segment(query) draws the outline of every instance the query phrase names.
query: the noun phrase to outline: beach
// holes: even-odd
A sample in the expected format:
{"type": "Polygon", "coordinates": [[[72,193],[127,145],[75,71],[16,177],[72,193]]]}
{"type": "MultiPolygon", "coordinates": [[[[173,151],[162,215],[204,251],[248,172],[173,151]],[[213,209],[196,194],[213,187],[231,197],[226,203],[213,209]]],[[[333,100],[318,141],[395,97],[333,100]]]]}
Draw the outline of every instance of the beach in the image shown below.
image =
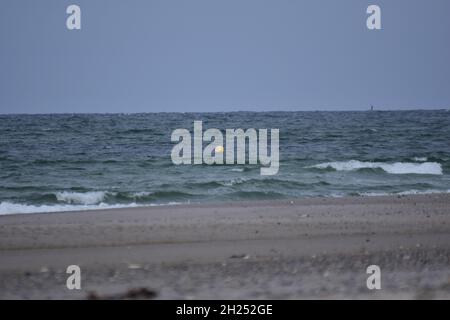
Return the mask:
{"type": "Polygon", "coordinates": [[[286,200],[241,201],[52,213],[0,215],[0,299],[174,299],[383,299],[388,298],[411,299],[450,299],[450,193],[421,195],[331,198],[321,197],[286,200]],[[69,290],[66,286],[66,267],[77,264],[81,269],[81,290],[69,290]],[[370,275],[365,272],[369,265],[379,265],[381,272],[381,290],[369,290],[365,283],[370,275]]]}

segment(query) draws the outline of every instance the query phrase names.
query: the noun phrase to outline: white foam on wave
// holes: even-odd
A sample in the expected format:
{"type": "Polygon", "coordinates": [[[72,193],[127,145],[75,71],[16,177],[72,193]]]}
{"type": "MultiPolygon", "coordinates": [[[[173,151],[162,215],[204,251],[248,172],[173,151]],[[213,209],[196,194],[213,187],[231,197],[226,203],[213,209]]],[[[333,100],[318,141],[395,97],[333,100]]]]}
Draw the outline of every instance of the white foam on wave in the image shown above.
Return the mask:
{"type": "Polygon", "coordinates": [[[405,191],[397,193],[399,195],[411,195],[420,194],[435,194],[446,193],[450,193],[450,189],[446,190],[413,190],[405,191]]]}
{"type": "Polygon", "coordinates": [[[92,210],[117,208],[134,207],[139,206],[135,203],[131,203],[126,205],[117,204],[119,205],[113,205],[102,203],[95,205],[72,205],[68,204],[64,205],[33,205],[23,204],[8,202],[0,202],[0,215],[13,214],[40,213],[60,212],[71,211],[92,210]]]}
{"type": "Polygon", "coordinates": [[[172,205],[178,205],[183,204],[178,202],[171,202],[163,204],[138,204],[134,203],[124,204],[112,204],[100,203],[96,205],[72,205],[68,204],[62,205],[32,205],[8,202],[0,202],[0,215],[17,214],[28,214],[41,213],[64,212],[78,211],[91,210],[96,210],[111,209],[122,208],[145,207],[161,206],[172,205]]]}
{"type": "Polygon", "coordinates": [[[235,178],[228,181],[218,182],[224,186],[232,186],[244,183],[247,181],[248,181],[248,179],[237,177],[239,178],[235,178]]]}
{"type": "Polygon", "coordinates": [[[426,157],[413,157],[413,160],[419,162],[423,162],[428,161],[428,158],[426,157]]]}
{"type": "Polygon", "coordinates": [[[390,174],[419,174],[438,175],[442,175],[443,171],[441,166],[439,163],[435,162],[411,163],[407,162],[383,163],[385,162],[372,162],[353,160],[348,161],[332,162],[323,163],[311,166],[309,167],[323,169],[332,168],[338,171],[353,171],[366,168],[379,168],[390,174]]]}
{"type": "Polygon", "coordinates": [[[361,196],[382,196],[401,195],[420,195],[433,194],[450,193],[450,189],[448,190],[432,190],[434,189],[426,190],[418,190],[412,189],[414,190],[409,190],[401,192],[395,192],[391,193],[387,192],[362,192],[358,194],[361,196]]]}
{"type": "Polygon", "coordinates": [[[144,198],[152,195],[153,194],[155,193],[153,192],[142,191],[140,192],[135,192],[130,195],[131,198],[136,200],[144,198]]]}
{"type": "Polygon", "coordinates": [[[99,204],[104,201],[104,200],[107,195],[112,193],[104,191],[95,191],[82,193],[80,192],[72,192],[64,191],[62,192],[58,192],[55,194],[58,201],[70,204],[74,204],[89,205],[99,204]]]}

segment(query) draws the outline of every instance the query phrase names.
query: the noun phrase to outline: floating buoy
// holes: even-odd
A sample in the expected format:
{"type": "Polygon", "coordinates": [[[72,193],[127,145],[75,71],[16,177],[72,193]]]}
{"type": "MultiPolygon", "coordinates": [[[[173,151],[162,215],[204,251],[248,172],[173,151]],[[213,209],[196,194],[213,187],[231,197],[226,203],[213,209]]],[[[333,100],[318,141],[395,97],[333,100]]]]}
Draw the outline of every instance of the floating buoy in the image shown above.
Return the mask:
{"type": "Polygon", "coordinates": [[[224,147],[222,146],[216,146],[215,148],[215,152],[218,153],[223,153],[224,151],[224,147]]]}

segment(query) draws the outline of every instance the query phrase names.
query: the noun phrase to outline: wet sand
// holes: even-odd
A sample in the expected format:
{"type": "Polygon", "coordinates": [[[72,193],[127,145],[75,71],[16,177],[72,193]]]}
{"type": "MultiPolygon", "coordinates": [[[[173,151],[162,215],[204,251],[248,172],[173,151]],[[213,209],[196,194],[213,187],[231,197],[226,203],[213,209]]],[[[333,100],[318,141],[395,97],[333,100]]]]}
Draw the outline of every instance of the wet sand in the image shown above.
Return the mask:
{"type": "Polygon", "coordinates": [[[224,299],[299,299],[370,298],[431,299],[450,298],[450,194],[372,197],[322,198],[150,207],[57,213],[0,216],[0,299],[83,299],[87,298],[224,299]],[[81,266],[81,290],[67,290],[66,285],[66,267],[73,264],[81,266]],[[366,267],[373,264],[381,267],[381,290],[369,290],[366,286],[366,267]]]}

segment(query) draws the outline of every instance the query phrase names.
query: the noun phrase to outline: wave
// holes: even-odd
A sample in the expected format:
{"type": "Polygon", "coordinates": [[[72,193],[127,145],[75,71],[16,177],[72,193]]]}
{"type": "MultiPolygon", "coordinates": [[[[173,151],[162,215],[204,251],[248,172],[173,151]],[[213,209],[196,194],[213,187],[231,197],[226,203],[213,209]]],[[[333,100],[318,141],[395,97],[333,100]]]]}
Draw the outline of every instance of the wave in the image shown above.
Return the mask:
{"type": "Polygon", "coordinates": [[[95,210],[122,208],[145,207],[164,206],[179,205],[184,203],[178,202],[171,202],[158,204],[154,203],[150,204],[138,204],[134,202],[126,204],[112,204],[100,203],[96,205],[68,205],[70,204],[62,205],[34,205],[17,203],[9,202],[0,202],[0,215],[17,214],[49,213],[56,212],[70,212],[74,211],[95,210]]]}
{"type": "Polygon", "coordinates": [[[133,193],[125,192],[113,193],[114,198],[109,200],[129,201],[130,200],[137,201],[141,203],[143,202],[156,201],[164,201],[177,200],[175,201],[190,199],[194,194],[189,193],[180,191],[170,190],[166,191],[160,190],[162,191],[146,192],[148,191],[136,192],[131,192],[133,193]]]}
{"type": "MultiPolygon", "coordinates": [[[[18,203],[6,201],[0,203],[0,215],[19,214],[49,213],[56,212],[67,212],[91,210],[116,209],[121,208],[146,207],[163,206],[186,204],[192,203],[188,200],[183,202],[175,201],[170,201],[162,203],[139,203],[135,202],[110,204],[103,202],[96,204],[53,204],[37,205],[18,203]]],[[[369,197],[378,196],[389,196],[431,194],[450,193],[450,189],[446,190],[440,190],[434,189],[422,190],[412,189],[412,190],[392,192],[362,192],[350,193],[346,192],[316,195],[318,197],[335,197],[339,198],[349,196],[365,196],[369,197]]],[[[271,191],[238,191],[222,195],[224,199],[233,200],[242,200],[281,199],[289,197],[285,194],[271,191]]],[[[141,196],[145,197],[147,192],[133,194],[137,197],[141,196]]]]}
{"type": "Polygon", "coordinates": [[[113,205],[102,203],[95,205],[35,205],[24,204],[9,202],[0,202],[0,215],[13,214],[41,213],[60,212],[70,211],[91,210],[106,209],[117,208],[134,207],[139,206],[135,203],[132,203],[124,205],[121,204],[113,205]]]}
{"type": "Polygon", "coordinates": [[[250,180],[251,179],[239,178],[235,178],[227,181],[221,181],[218,183],[224,186],[232,186],[242,184],[250,180]]]}
{"type": "Polygon", "coordinates": [[[70,204],[77,204],[88,205],[99,204],[104,201],[105,197],[109,194],[113,195],[115,194],[110,192],[104,191],[95,191],[80,193],[82,192],[71,192],[66,191],[62,192],[58,192],[55,194],[57,201],[64,202],[70,204]]]}
{"type": "Polygon", "coordinates": [[[348,161],[343,161],[322,163],[308,167],[307,168],[327,169],[331,168],[337,171],[354,171],[362,169],[381,169],[388,173],[393,174],[416,174],[439,175],[443,175],[442,165],[436,162],[426,162],[420,163],[400,162],[391,163],[377,162],[372,162],[353,160],[348,161]]]}
{"type": "Polygon", "coordinates": [[[404,195],[429,194],[435,194],[446,193],[450,193],[450,190],[407,190],[409,191],[398,192],[397,195],[404,195]]]}
{"type": "Polygon", "coordinates": [[[413,161],[420,162],[424,162],[428,161],[428,158],[426,157],[413,157],[413,161]]]}
{"type": "Polygon", "coordinates": [[[176,200],[189,198],[193,196],[193,194],[179,191],[156,191],[152,192],[148,191],[134,192],[123,192],[101,191],[78,192],[66,191],[51,194],[52,196],[56,196],[56,200],[60,203],[79,205],[97,205],[103,203],[127,203],[132,201],[142,203],[153,201],[176,200]]]}
{"type": "Polygon", "coordinates": [[[230,171],[237,172],[248,172],[254,170],[254,167],[236,167],[231,169],[230,170],[230,171]]]}
{"type": "Polygon", "coordinates": [[[382,196],[401,195],[418,195],[435,194],[450,193],[450,189],[448,190],[436,190],[432,189],[428,190],[419,190],[413,189],[415,190],[410,190],[399,192],[363,192],[357,193],[357,195],[364,196],[382,196]]]}

